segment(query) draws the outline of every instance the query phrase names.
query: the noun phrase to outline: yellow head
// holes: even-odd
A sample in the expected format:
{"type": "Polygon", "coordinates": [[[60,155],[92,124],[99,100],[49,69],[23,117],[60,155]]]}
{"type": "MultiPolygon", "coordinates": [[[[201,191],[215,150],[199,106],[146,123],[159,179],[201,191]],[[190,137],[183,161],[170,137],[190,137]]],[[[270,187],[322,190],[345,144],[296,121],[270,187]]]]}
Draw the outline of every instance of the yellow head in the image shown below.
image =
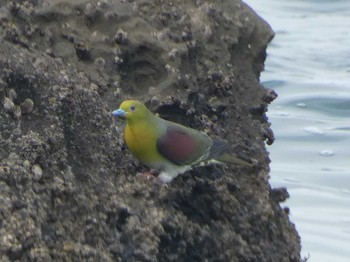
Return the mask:
{"type": "Polygon", "coordinates": [[[128,123],[131,123],[135,121],[139,121],[144,119],[148,117],[153,114],[147,109],[147,108],[144,104],[136,100],[127,100],[123,102],[122,103],[118,109],[112,112],[112,115],[122,118],[127,120],[128,123]]]}
{"type": "Polygon", "coordinates": [[[127,121],[127,125],[125,127],[124,137],[127,145],[132,154],[139,160],[147,165],[154,162],[159,162],[162,158],[158,152],[156,147],[159,129],[156,125],[156,121],[154,121],[156,118],[146,107],[143,103],[135,100],[126,100],[120,105],[119,109],[115,110],[112,114],[115,116],[125,119],[127,121]]]}

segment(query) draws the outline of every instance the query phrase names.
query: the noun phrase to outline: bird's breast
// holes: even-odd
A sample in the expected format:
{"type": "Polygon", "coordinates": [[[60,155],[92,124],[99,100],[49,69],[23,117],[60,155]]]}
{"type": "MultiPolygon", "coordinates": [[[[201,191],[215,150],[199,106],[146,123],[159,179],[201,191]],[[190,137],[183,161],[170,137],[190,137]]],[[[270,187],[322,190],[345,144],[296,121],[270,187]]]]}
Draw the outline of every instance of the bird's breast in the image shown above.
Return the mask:
{"type": "Polygon", "coordinates": [[[127,125],[125,129],[125,140],[128,147],[131,152],[137,159],[145,164],[151,163],[155,161],[159,161],[160,156],[158,152],[156,147],[157,139],[156,129],[147,125],[139,125],[127,125]]]}

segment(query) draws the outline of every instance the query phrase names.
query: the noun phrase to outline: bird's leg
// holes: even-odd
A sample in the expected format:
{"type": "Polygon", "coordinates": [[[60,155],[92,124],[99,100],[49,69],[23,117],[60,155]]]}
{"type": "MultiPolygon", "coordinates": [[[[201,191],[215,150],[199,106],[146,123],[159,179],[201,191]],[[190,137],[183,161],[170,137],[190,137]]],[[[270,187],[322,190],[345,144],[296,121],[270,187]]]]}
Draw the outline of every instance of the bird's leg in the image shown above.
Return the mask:
{"type": "Polygon", "coordinates": [[[142,176],[148,179],[149,180],[154,178],[158,176],[159,172],[159,171],[155,169],[152,169],[149,171],[138,173],[138,175],[142,176]]]}

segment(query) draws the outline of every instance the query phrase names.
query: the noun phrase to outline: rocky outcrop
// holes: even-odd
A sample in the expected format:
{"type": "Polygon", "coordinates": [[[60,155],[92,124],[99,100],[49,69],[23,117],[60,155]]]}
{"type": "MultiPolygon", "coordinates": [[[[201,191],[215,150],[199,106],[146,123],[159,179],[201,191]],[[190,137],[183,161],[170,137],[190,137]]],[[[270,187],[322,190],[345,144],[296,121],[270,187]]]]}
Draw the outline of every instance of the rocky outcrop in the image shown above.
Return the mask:
{"type": "Polygon", "coordinates": [[[0,8],[0,203],[0,261],[291,261],[300,261],[300,243],[298,235],[286,212],[279,205],[289,194],[282,189],[272,190],[268,184],[269,160],[264,141],[272,143],[274,138],[265,114],[267,106],[275,97],[273,90],[265,90],[258,82],[266,55],[265,48],[274,35],[269,26],[241,1],[149,1],[67,1],[32,1],[8,2],[0,8]],[[163,117],[226,139],[230,142],[235,153],[257,165],[254,170],[225,166],[202,167],[178,176],[167,188],[136,174],[145,169],[128,152],[123,141],[123,123],[114,121],[110,114],[126,97],[141,100],[163,117]]]}

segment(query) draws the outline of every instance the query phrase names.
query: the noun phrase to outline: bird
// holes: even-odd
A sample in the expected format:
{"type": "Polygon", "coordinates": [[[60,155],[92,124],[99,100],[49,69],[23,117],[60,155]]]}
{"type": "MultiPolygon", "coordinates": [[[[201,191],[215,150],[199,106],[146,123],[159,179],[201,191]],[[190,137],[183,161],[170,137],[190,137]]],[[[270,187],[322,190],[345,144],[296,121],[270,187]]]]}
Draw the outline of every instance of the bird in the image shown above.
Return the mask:
{"type": "Polygon", "coordinates": [[[193,129],[161,118],[151,112],[142,102],[135,100],[125,100],[120,105],[119,109],[112,112],[113,116],[126,120],[126,124],[124,132],[124,139],[129,150],[135,158],[150,168],[159,172],[158,178],[162,183],[167,184],[171,182],[177,176],[195,167],[215,163],[224,163],[240,165],[252,168],[252,164],[244,160],[238,158],[229,153],[230,147],[227,141],[215,138],[212,138],[204,132],[193,129]]]}

